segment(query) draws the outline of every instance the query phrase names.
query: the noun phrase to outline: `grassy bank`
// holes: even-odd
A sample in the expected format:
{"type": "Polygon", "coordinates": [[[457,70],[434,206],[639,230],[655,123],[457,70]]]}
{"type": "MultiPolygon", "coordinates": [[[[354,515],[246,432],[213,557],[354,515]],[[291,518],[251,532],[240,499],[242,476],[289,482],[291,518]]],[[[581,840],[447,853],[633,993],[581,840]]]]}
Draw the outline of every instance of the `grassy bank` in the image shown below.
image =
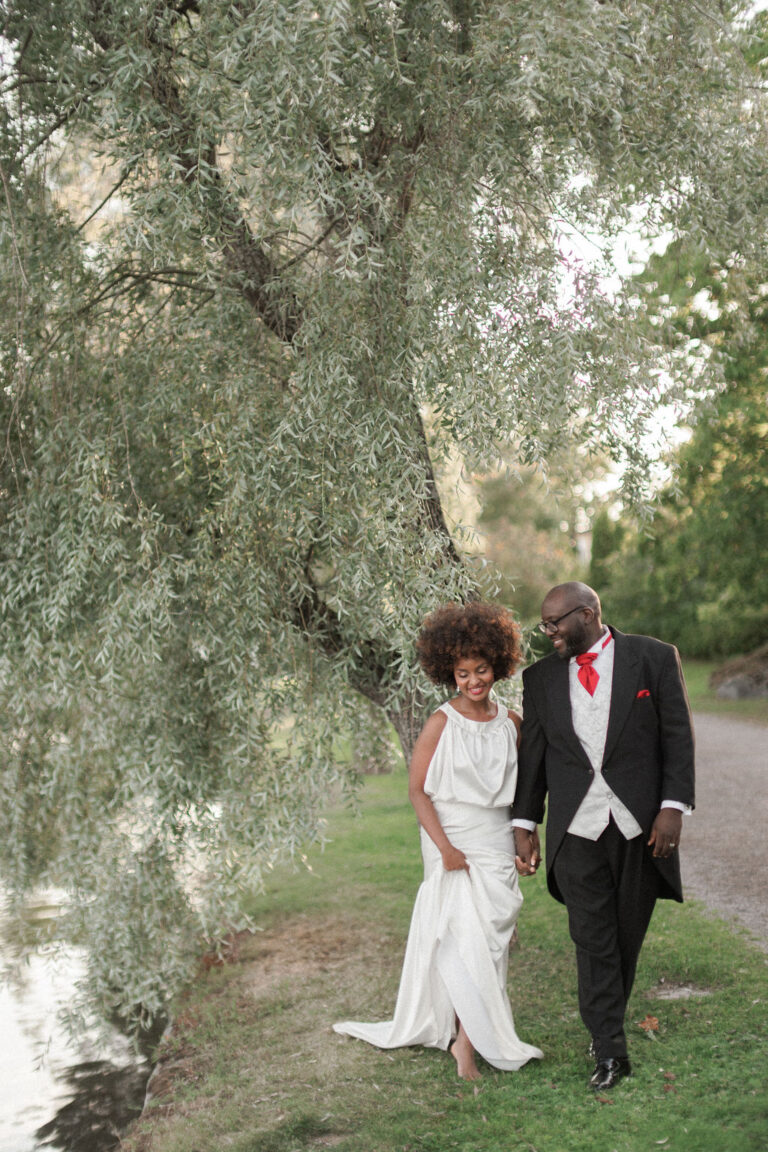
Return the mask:
{"type": "Polygon", "coordinates": [[[574,964],[563,909],[546,894],[543,875],[525,883],[519,945],[510,960],[510,990],[519,1035],[544,1049],[546,1058],[515,1073],[499,1073],[485,1066],[478,1087],[458,1081],[450,1055],[434,1050],[408,1049],[385,1053],[331,1032],[334,1019],[385,1019],[393,1007],[410,910],[421,873],[414,819],[405,799],[405,773],[366,781],[362,818],[340,809],[330,817],[326,850],[312,853],[308,869],[282,873],[251,908],[262,930],[240,942],[231,964],[206,970],[178,1005],[175,1034],[163,1052],[167,1067],[150,1110],[123,1142],[124,1152],[302,1152],[333,1147],[345,1152],[648,1152],[660,1148],[682,1152],[762,1152],[768,1145],[768,1095],[765,1072],[768,1055],[768,957],[693,906],[659,905],[643,954],[629,1015],[634,1076],[601,1100],[585,1089],[590,1066],[576,1004],[574,964]],[[666,999],[686,988],[693,996],[666,999]]]}

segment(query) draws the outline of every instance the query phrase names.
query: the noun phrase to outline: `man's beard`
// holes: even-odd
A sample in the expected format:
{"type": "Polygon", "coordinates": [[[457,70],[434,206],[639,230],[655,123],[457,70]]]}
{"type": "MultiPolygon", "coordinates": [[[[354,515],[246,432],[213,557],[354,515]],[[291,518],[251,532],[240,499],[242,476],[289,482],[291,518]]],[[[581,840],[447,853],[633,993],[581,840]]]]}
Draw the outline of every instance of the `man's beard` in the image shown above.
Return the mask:
{"type": "Polygon", "coordinates": [[[557,652],[560,658],[565,660],[584,652],[590,648],[586,625],[579,621],[577,621],[572,624],[567,637],[563,637],[565,642],[564,647],[557,652]]]}

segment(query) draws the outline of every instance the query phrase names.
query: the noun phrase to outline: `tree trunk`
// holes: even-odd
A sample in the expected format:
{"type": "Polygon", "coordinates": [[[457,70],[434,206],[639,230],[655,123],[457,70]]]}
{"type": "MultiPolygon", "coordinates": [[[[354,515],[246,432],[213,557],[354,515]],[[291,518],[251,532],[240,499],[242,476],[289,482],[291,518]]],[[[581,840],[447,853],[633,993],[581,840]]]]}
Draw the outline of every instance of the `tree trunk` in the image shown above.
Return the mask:
{"type": "Polygon", "coordinates": [[[407,705],[398,710],[388,707],[384,708],[385,713],[396,730],[407,766],[409,765],[416,740],[427,717],[428,710],[421,694],[414,697],[410,698],[407,705]]]}

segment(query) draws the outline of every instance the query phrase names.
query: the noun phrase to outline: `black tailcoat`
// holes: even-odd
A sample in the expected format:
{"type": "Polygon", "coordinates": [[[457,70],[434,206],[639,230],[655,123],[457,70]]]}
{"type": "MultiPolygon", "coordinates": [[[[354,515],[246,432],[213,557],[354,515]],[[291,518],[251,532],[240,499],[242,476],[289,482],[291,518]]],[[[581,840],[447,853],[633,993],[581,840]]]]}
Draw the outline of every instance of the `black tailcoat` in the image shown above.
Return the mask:
{"type": "MultiPolygon", "coordinates": [[[[663,799],[694,805],[694,751],[691,716],[676,648],[650,637],[624,634],[611,628],[615,643],[614,664],[609,722],[602,766],[605,781],[638,820],[646,841],[663,799]]],[[[594,777],[591,764],[573,728],[569,687],[569,662],[553,652],[524,671],[523,720],[517,787],[512,816],[541,823],[548,793],[546,842],[547,880],[550,893],[563,902],[553,872],[553,863],[564,836],[594,777]]],[[[653,860],[661,875],[660,896],[683,901],[678,854],[674,851],[670,858],[653,860]]]]}

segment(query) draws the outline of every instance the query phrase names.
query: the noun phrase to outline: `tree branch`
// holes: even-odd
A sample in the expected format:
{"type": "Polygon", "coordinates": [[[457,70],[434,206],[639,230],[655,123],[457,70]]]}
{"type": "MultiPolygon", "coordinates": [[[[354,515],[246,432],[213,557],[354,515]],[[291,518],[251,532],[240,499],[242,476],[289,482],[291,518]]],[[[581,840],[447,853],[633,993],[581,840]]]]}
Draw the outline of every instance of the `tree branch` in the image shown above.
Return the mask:
{"type": "Polygon", "coordinates": [[[135,161],[127,167],[123,174],[102,200],[77,227],[77,232],[81,232],[87,225],[108,202],[111,198],[119,189],[127,179],[136,166],[135,161]]]}

